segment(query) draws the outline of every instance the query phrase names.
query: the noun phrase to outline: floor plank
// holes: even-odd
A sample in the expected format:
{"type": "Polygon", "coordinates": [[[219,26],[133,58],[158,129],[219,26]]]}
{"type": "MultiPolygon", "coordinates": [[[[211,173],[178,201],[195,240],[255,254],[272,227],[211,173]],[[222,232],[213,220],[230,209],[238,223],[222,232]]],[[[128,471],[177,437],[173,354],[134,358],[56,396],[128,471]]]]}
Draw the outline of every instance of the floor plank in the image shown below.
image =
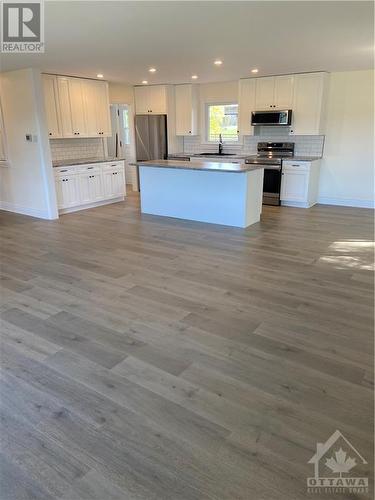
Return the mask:
{"type": "Polygon", "coordinates": [[[367,494],[336,494],[335,499],[368,499],[373,497],[373,239],[373,214],[371,210],[317,205],[308,210],[285,207],[264,207],[260,224],[242,229],[139,214],[139,196],[131,192],[126,201],[62,216],[58,221],[45,221],[0,211],[0,287],[1,349],[0,422],[3,428],[0,458],[1,500],[300,500],[312,497],[306,493],[306,476],[313,474],[309,462],[318,442],[323,442],[338,428],[368,460],[361,471],[370,477],[371,491],[367,494]]]}

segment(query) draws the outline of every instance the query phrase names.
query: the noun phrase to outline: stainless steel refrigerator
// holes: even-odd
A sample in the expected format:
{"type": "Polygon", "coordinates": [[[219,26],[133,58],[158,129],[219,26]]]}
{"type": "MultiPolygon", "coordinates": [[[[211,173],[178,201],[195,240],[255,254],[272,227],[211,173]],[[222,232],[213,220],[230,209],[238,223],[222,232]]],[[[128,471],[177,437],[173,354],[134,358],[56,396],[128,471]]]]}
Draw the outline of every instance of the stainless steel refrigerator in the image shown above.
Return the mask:
{"type": "Polygon", "coordinates": [[[168,154],[167,145],[167,124],[166,115],[135,115],[135,122],[136,148],[136,157],[138,162],[139,161],[161,159],[166,159],[168,154]]]}
{"type": "Polygon", "coordinates": [[[136,157],[137,161],[153,160],[160,159],[167,159],[168,154],[167,135],[167,119],[166,115],[135,115],[135,129],[136,157]]]}

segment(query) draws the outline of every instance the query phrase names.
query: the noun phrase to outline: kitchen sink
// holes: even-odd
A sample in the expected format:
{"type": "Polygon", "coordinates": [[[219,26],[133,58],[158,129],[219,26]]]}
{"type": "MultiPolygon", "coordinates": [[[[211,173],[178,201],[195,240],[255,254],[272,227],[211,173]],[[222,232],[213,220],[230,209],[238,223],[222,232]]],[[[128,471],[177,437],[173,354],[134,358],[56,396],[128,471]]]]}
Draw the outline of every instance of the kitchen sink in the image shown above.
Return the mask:
{"type": "Polygon", "coordinates": [[[222,154],[209,152],[207,153],[202,153],[194,155],[195,156],[208,156],[219,157],[232,156],[236,156],[235,154],[225,153],[220,153],[222,154]]]}

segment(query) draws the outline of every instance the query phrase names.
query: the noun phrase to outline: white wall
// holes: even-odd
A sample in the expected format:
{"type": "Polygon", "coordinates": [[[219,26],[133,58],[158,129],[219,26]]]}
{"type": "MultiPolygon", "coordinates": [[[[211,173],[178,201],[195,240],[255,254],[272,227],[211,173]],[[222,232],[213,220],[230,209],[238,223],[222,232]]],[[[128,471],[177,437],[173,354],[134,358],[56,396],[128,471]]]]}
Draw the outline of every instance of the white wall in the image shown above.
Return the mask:
{"type": "Polygon", "coordinates": [[[339,72],[331,73],[330,86],[327,107],[326,137],[320,177],[319,200],[322,203],[365,207],[373,207],[374,187],[374,74],[373,70],[363,71],[339,72]]]}
{"type": "Polygon", "coordinates": [[[58,217],[51,159],[45,120],[41,78],[39,71],[30,69],[2,73],[0,77],[0,92],[4,118],[9,163],[9,167],[0,167],[0,208],[15,212],[42,218],[53,219],[58,217]],[[32,134],[34,142],[26,142],[25,134],[32,134]]]}

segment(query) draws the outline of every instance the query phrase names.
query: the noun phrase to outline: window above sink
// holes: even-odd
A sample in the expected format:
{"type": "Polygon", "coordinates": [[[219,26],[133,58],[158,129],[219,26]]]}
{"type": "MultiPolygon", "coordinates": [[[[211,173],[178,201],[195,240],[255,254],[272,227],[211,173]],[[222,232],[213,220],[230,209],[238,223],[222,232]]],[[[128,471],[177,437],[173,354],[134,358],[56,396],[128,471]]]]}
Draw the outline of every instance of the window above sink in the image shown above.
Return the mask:
{"type": "Polygon", "coordinates": [[[208,103],[206,106],[206,139],[208,143],[218,143],[220,135],[221,134],[224,143],[230,144],[234,144],[238,143],[238,103],[208,103]]]}

